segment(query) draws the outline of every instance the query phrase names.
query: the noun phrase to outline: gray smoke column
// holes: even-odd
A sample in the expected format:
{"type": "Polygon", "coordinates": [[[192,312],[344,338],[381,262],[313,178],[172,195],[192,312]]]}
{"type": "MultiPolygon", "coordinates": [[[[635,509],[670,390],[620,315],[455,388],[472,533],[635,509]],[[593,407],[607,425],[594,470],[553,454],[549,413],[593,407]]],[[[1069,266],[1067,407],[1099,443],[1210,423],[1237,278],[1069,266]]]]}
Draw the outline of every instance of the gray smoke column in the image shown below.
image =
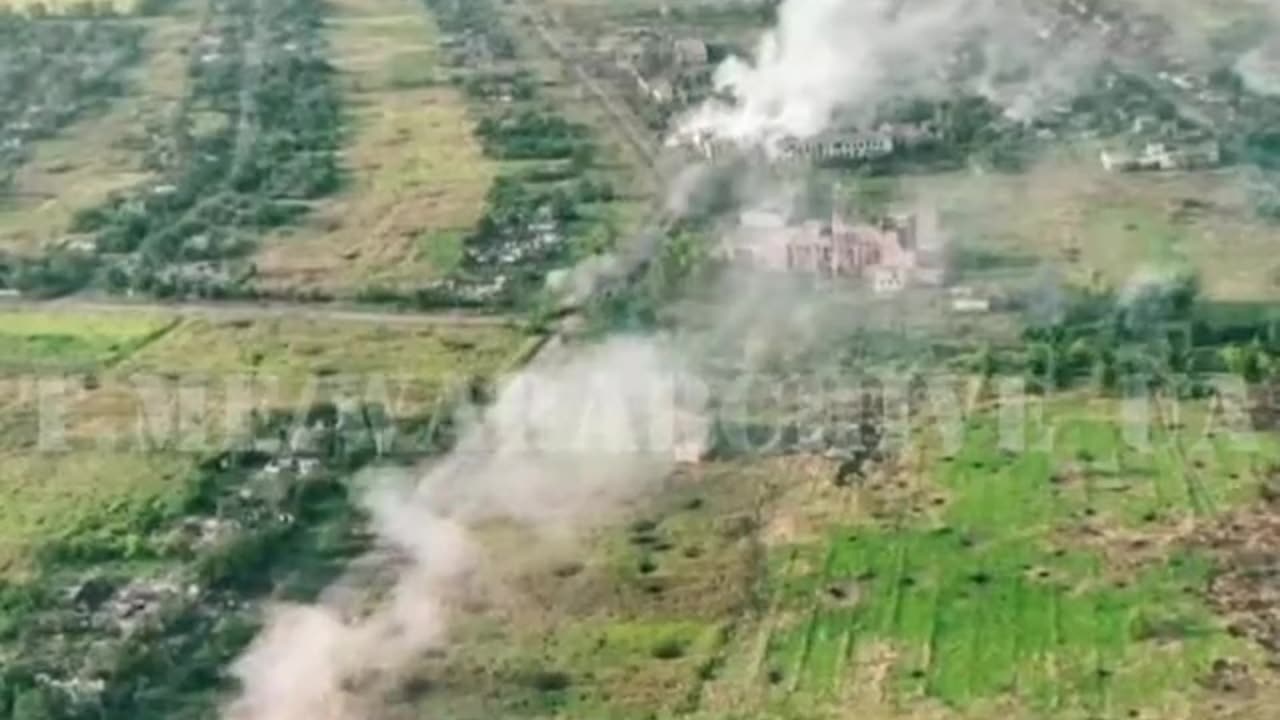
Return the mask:
{"type": "Polygon", "coordinates": [[[714,85],[731,99],[714,99],[685,116],[675,133],[676,140],[703,137],[768,149],[785,137],[808,137],[827,129],[838,116],[851,115],[864,120],[890,98],[943,96],[959,87],[989,95],[1019,117],[1033,116],[1036,105],[1074,91],[1080,79],[1092,73],[1098,60],[1097,45],[1089,29],[1081,24],[1078,35],[1053,37],[1053,18],[1045,8],[1034,15],[1018,0],[785,0],[778,10],[778,24],[760,39],[752,60],[732,57],[715,70],[714,85]],[[960,67],[977,58],[974,68],[960,67]]]}
{"type": "Polygon", "coordinates": [[[476,415],[454,450],[413,477],[389,474],[372,479],[365,499],[383,554],[398,558],[389,591],[371,611],[349,611],[341,600],[353,588],[333,587],[318,606],[279,606],[270,613],[266,628],[233,668],[243,692],[223,713],[229,720],[356,720],[376,714],[378,679],[394,675],[424,651],[448,641],[449,611],[464,594],[487,591],[482,578],[488,559],[477,527],[492,521],[520,524],[536,539],[561,540],[602,520],[661,481],[680,458],[696,456],[707,433],[696,392],[687,403],[682,392],[687,378],[675,352],[662,339],[618,338],[587,348],[552,347],[502,387],[494,404],[476,415]]]}

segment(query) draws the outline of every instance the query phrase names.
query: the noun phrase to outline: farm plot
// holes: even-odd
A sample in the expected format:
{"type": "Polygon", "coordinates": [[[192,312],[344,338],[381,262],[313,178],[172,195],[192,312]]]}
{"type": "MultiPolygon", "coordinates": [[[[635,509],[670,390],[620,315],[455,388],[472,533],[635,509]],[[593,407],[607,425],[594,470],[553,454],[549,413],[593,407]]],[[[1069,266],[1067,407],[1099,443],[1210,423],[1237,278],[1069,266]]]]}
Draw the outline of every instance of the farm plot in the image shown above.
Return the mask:
{"type": "Polygon", "coordinates": [[[321,28],[325,5],[309,0],[266,3],[240,0],[210,4],[200,17],[200,34],[184,47],[185,85],[175,113],[148,131],[144,153],[155,171],[147,181],[75,214],[71,229],[83,238],[68,247],[15,267],[10,285],[35,294],[63,294],[92,284],[114,292],[133,292],[169,297],[225,297],[251,293],[246,284],[254,270],[246,260],[261,233],[300,217],[312,201],[335,190],[342,180],[336,156],[342,121],[321,28]]]}
{"type": "Polygon", "coordinates": [[[976,416],[960,448],[949,457],[933,446],[848,488],[836,486],[834,462],[797,457],[711,462],[678,472],[656,503],[644,504],[587,543],[530,560],[509,540],[494,553],[514,594],[479,613],[462,612],[455,645],[414,671],[415,709],[454,717],[604,718],[685,717],[713,720],[748,717],[823,718],[1195,718],[1215,708],[1234,717],[1262,720],[1274,694],[1260,649],[1230,632],[1203,600],[1213,565],[1189,540],[1196,523],[1242,505],[1280,454],[1274,437],[1233,437],[1209,426],[1202,407],[1186,412],[1182,424],[1153,429],[1148,452],[1123,435],[1118,403],[1066,398],[1045,408],[1056,423],[1052,445],[1035,442],[1014,454],[1001,449],[996,419],[976,416]],[[1254,691],[1239,691],[1215,679],[1225,668],[1250,667],[1254,691]]]}
{"type": "Polygon", "coordinates": [[[1206,297],[1227,301],[1267,301],[1280,295],[1280,265],[1259,261],[1280,235],[1280,228],[1258,216],[1249,195],[1246,173],[1232,169],[1209,172],[1136,174],[1108,173],[1099,168],[1093,147],[1063,149],[1022,175],[975,175],[964,173],[902,179],[898,185],[898,198],[908,202],[917,197],[934,198],[950,233],[960,241],[1012,256],[1045,259],[1059,263],[1075,282],[1121,287],[1144,268],[1183,264],[1198,268],[1206,297]]]}
{"type": "Polygon", "coordinates": [[[1258,652],[1228,634],[1199,599],[1211,572],[1207,559],[1183,550],[1172,538],[1184,536],[1197,518],[1207,518],[1250,497],[1277,454],[1273,440],[1197,429],[1155,431],[1148,451],[1129,447],[1115,418],[1098,408],[1057,409],[1053,446],[1011,453],[1000,450],[994,423],[974,423],[959,454],[936,458],[935,480],[876,523],[849,522],[829,527],[824,541],[782,544],[770,549],[770,616],[748,639],[766,648],[755,671],[758,697],[788,715],[869,696],[889,711],[908,713],[918,701],[936,702],[962,713],[1004,702],[1031,717],[1118,717],[1171,712],[1209,699],[1186,695],[1223,657],[1258,663],[1258,652]]]}
{"type": "Polygon", "coordinates": [[[447,73],[439,61],[438,31],[419,0],[346,0],[334,3],[329,35],[350,120],[350,140],[343,157],[350,179],[343,191],[318,206],[305,224],[269,235],[255,259],[261,287],[274,291],[318,290],[331,294],[353,294],[373,285],[394,288],[415,288],[451,273],[459,260],[461,236],[471,231],[480,217],[497,165],[485,157],[474,135],[462,93],[447,83],[447,73]]]}
{"type": "Polygon", "coordinates": [[[13,310],[0,313],[0,368],[7,372],[24,371],[30,372],[79,369],[93,370],[122,359],[169,328],[174,319],[163,315],[131,312],[74,313],[51,310],[13,310]]]}
{"type": "Polygon", "coordinates": [[[489,606],[459,613],[456,646],[446,653],[423,660],[411,676],[422,679],[406,697],[415,716],[441,716],[467,720],[497,717],[630,719],[683,716],[698,710],[703,679],[713,672],[737,616],[751,602],[756,552],[756,514],[771,478],[796,473],[788,461],[742,465],[716,463],[677,474],[655,503],[644,503],[619,517],[600,518],[610,526],[573,545],[540,542],[502,528],[487,529],[483,541],[490,547],[495,581],[512,590],[489,606]]]}
{"type": "Polygon", "coordinates": [[[82,541],[89,537],[121,537],[135,531],[149,512],[159,513],[185,499],[187,477],[196,462],[192,456],[174,453],[93,451],[43,452],[26,449],[0,453],[0,576],[22,572],[39,552],[74,539],[82,541]]]}
{"type": "Polygon", "coordinates": [[[50,142],[78,122],[83,122],[84,140],[106,153],[109,160],[120,161],[120,153],[111,148],[112,140],[123,140],[127,122],[119,116],[116,101],[126,90],[131,68],[151,47],[140,25],[111,18],[86,18],[70,22],[26,18],[18,15],[0,16],[0,87],[6,88],[0,104],[0,222],[0,249],[31,251],[39,241],[54,239],[43,224],[56,216],[65,222],[55,232],[66,232],[67,212],[59,206],[59,185],[70,186],[75,179],[86,182],[70,192],[72,197],[96,197],[130,178],[118,170],[97,182],[77,173],[78,155],[88,149],[78,144],[72,154],[50,142]]]}
{"type": "Polygon", "coordinates": [[[144,445],[158,437],[163,446],[193,444],[197,447],[234,440],[250,412],[290,411],[319,404],[348,402],[377,404],[388,420],[430,416],[476,383],[490,382],[539,340],[502,326],[451,327],[445,326],[387,327],[372,322],[295,319],[221,320],[190,318],[118,364],[113,371],[94,380],[94,386],[77,393],[68,416],[73,421],[68,428],[69,443],[138,442],[144,445]]]}
{"type": "Polygon", "coordinates": [[[402,374],[422,378],[442,378],[451,373],[490,374],[498,372],[513,357],[525,338],[518,330],[498,325],[454,326],[425,324],[403,327],[363,321],[280,318],[228,321],[193,318],[124,363],[120,370],[169,372],[182,371],[218,373],[253,372],[285,378],[342,373],[377,373],[402,374]]]}
{"type": "Polygon", "coordinates": [[[430,414],[477,382],[493,380],[537,340],[503,326],[385,326],[369,321],[304,319],[222,320],[159,313],[26,311],[0,312],[0,494],[6,499],[0,514],[0,567],[20,568],[32,551],[87,532],[126,533],[129,520],[183,488],[193,464],[243,438],[232,434],[251,430],[246,419],[251,411],[292,413],[344,399],[380,404],[387,423],[430,414]]]}
{"type": "Polygon", "coordinates": [[[128,24],[142,29],[140,53],[142,57],[138,65],[119,74],[123,93],[98,112],[88,114],[54,135],[32,141],[22,163],[15,169],[10,193],[0,204],[0,248],[28,254],[67,238],[76,212],[103,204],[109,196],[145,181],[151,175],[146,166],[147,129],[162,126],[173,117],[183,93],[187,61],[185,53],[199,26],[199,0],[182,0],[167,5],[165,14],[127,20],[128,24]]]}

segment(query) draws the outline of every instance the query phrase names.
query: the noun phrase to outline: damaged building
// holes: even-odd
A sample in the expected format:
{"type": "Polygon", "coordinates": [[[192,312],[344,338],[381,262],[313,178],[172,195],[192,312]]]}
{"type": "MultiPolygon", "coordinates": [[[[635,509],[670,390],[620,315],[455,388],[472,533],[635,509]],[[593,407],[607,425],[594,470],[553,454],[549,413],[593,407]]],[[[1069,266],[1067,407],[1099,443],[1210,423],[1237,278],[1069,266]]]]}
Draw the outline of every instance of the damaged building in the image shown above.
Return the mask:
{"type": "Polygon", "coordinates": [[[876,293],[891,294],[912,286],[940,286],[944,281],[945,273],[942,248],[933,212],[890,215],[868,222],[851,219],[839,211],[833,212],[829,220],[809,220],[791,223],[784,214],[766,210],[752,210],[741,214],[737,228],[724,238],[718,254],[737,265],[770,272],[781,272],[833,278],[838,277],[865,280],[876,293]]]}
{"type": "MultiPolygon", "coordinates": [[[[804,138],[789,136],[776,141],[768,153],[772,161],[781,163],[814,164],[836,161],[860,161],[886,157],[903,148],[936,140],[936,130],[928,124],[892,124],[886,123],[872,130],[854,130],[824,133],[804,138]]],[[[740,155],[743,149],[734,142],[705,133],[694,137],[683,138],[681,144],[685,150],[704,159],[713,160],[740,155]]]]}
{"type": "Polygon", "coordinates": [[[617,74],[651,102],[662,104],[685,100],[691,85],[705,84],[709,77],[710,52],[706,43],[697,37],[677,37],[645,27],[602,42],[598,49],[600,55],[612,58],[612,66],[617,74]]]}
{"type": "Polygon", "coordinates": [[[1193,143],[1151,142],[1136,151],[1127,149],[1113,150],[1105,150],[1100,153],[1100,160],[1104,169],[1109,172],[1164,171],[1200,169],[1217,167],[1221,162],[1221,150],[1217,141],[1207,140],[1193,143]]]}

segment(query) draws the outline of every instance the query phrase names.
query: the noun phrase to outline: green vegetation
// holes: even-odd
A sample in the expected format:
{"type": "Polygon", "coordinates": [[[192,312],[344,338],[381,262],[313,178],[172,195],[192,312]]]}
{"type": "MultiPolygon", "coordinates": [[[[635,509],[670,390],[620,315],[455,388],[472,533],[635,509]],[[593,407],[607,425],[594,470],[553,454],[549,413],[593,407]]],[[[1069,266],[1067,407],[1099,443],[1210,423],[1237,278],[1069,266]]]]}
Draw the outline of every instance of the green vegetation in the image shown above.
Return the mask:
{"type": "Polygon", "coordinates": [[[441,34],[420,0],[334,0],[325,29],[347,118],[348,140],[342,149],[346,179],[341,190],[311,205],[306,222],[269,231],[251,260],[257,271],[251,283],[265,295],[303,299],[350,298],[370,288],[381,288],[387,295],[409,297],[417,289],[451,275],[461,258],[449,253],[436,257],[424,251],[423,237],[464,235],[473,228],[483,212],[488,191],[500,167],[484,154],[462,91],[446,82],[441,34]]]}
{"type": "Polygon", "coordinates": [[[689,471],[629,524],[604,531],[573,562],[527,568],[519,582],[546,605],[522,610],[518,626],[478,616],[463,622],[458,652],[422,663],[422,677],[446,679],[417,698],[421,711],[465,719],[506,715],[537,718],[747,717],[828,718],[856,709],[861,716],[984,717],[995,706],[1012,718],[1143,717],[1176,707],[1209,708],[1216,699],[1205,680],[1226,660],[1262,667],[1262,650],[1229,631],[1205,601],[1214,564],[1180,529],[1192,517],[1205,521],[1248,503],[1280,454],[1280,446],[1267,434],[1211,434],[1203,403],[1185,406],[1184,427],[1158,425],[1146,450],[1120,429],[1120,403],[1062,398],[1045,405],[1045,425],[1032,425],[1025,450],[1003,450],[995,413],[972,417],[960,448],[949,454],[934,446],[915,473],[878,471],[844,489],[833,484],[834,466],[802,456],[708,463],[689,471]],[[555,685],[525,681],[533,675],[555,675],[555,685]]]}
{"type": "Polygon", "coordinates": [[[406,378],[440,383],[462,372],[481,377],[497,375],[516,354],[526,337],[517,330],[500,324],[450,327],[408,323],[398,327],[363,321],[285,319],[211,321],[198,319],[188,320],[122,363],[122,371],[170,372],[176,369],[221,375],[242,372],[294,381],[311,377],[344,374],[384,375],[390,378],[406,378]]]}
{"type": "MultiPolygon", "coordinates": [[[[724,266],[711,250],[751,185],[797,180],[784,170],[765,183],[734,166],[698,188],[688,215],[654,230],[653,251],[572,310],[546,291],[550,274],[607,249],[654,200],[620,155],[653,158],[612,106],[604,123],[575,105],[597,104],[584,59],[641,24],[654,35],[706,36],[711,66],[775,16],[778,4],[557,1],[547,8],[497,0],[146,0],[132,5],[145,18],[110,16],[99,3],[0,14],[0,180],[31,164],[58,178],[67,164],[29,149],[120,93],[159,16],[181,20],[185,87],[170,87],[173,113],[124,104],[148,173],[40,239],[0,258],[0,287],[28,295],[0,320],[0,720],[210,719],[235,689],[228,666],[252,638],[269,602],[312,601],[343,570],[370,571],[364,601],[382,603],[396,552],[364,556],[374,543],[357,500],[369,469],[419,467],[456,441],[458,406],[486,403],[495,381],[544,342],[501,316],[418,315],[290,304],[333,299],[530,313],[564,340],[671,330],[709,389],[714,443],[701,463],[681,463],[647,496],[553,538],[494,513],[466,528],[485,562],[448,609],[448,647],[426,651],[393,675],[349,678],[351,689],[405,717],[614,720],[1047,719],[1266,717],[1277,691],[1261,609],[1272,595],[1228,597],[1222,578],[1270,587],[1272,539],[1236,529],[1273,518],[1280,450],[1266,396],[1280,379],[1275,283],[1259,265],[1276,238],[1244,214],[1252,191],[1208,193],[1224,174],[1103,175],[1092,143],[1069,163],[1041,152],[1047,138],[1122,137],[1152,117],[1164,134],[1198,133],[1158,82],[1111,68],[1067,106],[1018,122],[988,97],[912,101],[878,110],[911,140],[886,159],[830,163],[802,182],[802,215],[830,217],[832,177],[855,181],[845,203],[872,218],[962,188],[942,215],[966,297],[996,296],[999,315],[964,314],[938,289],[891,298],[813,278],[771,277],[725,301],[724,266]],[[32,299],[84,290],[173,300],[272,299],[281,303],[106,312],[95,299],[31,310],[32,299]],[[931,371],[968,385],[957,429],[929,415],[931,371]],[[744,378],[787,393],[779,406],[737,408],[721,390],[744,378]],[[613,37],[566,37],[558,11],[582,2],[613,37]],[[875,394],[888,369],[908,378],[900,409],[875,394]],[[726,438],[777,431],[781,442],[756,456],[726,438]],[[888,415],[901,409],[917,444],[890,448],[888,415]],[[1050,255],[1080,271],[1062,280],[1032,271],[1050,255]],[[827,372],[836,386],[795,390],[794,374],[827,372]],[[815,423],[850,410],[857,424],[814,430],[815,423]],[[1248,549],[1252,564],[1223,564],[1233,541],[1248,549]]],[[[1233,162],[1280,170],[1275,111],[1221,76],[1222,104],[1252,118],[1210,130],[1233,162]]],[[[638,110],[640,130],[710,92],[712,71],[693,42],[686,75],[670,79],[677,99],[638,110]]]]}
{"type": "Polygon", "coordinates": [[[584,151],[589,152],[591,147],[582,140],[586,130],[583,126],[572,123],[556,115],[528,110],[515,114],[510,114],[499,118],[485,117],[477,127],[477,132],[485,142],[486,152],[499,159],[512,160],[528,160],[532,159],[551,160],[566,159],[584,151]]]}
{"type": "Polygon", "coordinates": [[[1277,446],[1266,437],[1206,436],[1202,427],[1156,432],[1148,452],[1128,445],[1113,417],[1099,406],[1052,405],[1045,415],[1056,427],[1051,448],[1001,452],[995,421],[970,423],[960,452],[934,460],[937,486],[909,507],[895,507],[893,524],[833,526],[826,543],[783,546],[771,552],[772,614],[805,620],[780,626],[770,637],[767,665],[779,690],[772,695],[791,708],[826,698],[873,668],[860,666],[861,650],[882,642],[893,648],[889,684],[900,701],[932,696],[956,708],[1011,692],[1033,714],[1082,711],[1109,716],[1155,706],[1194,684],[1218,657],[1251,656],[1254,651],[1228,635],[1199,599],[1211,570],[1206,558],[1174,548],[1146,552],[1133,533],[1174,523],[1178,517],[1209,516],[1254,495],[1263,469],[1277,458],[1277,446]],[[946,500],[939,512],[923,508],[931,496],[946,500]]]}
{"type": "Polygon", "coordinates": [[[0,595],[6,622],[0,648],[5,660],[0,679],[0,711],[5,717],[74,718],[111,717],[207,718],[216,714],[228,662],[252,639],[264,593],[273,589],[288,598],[307,599],[363,546],[345,483],[328,476],[293,483],[281,498],[269,501],[255,491],[251,479],[262,460],[231,454],[167,479],[176,493],[172,502],[129,514],[117,503],[123,535],[116,541],[110,526],[72,527],[56,545],[48,546],[39,565],[25,579],[4,585],[0,595]],[[224,536],[202,540],[196,527],[222,527],[224,536]]]}
{"type": "Polygon", "coordinates": [[[477,117],[475,133],[488,157],[509,167],[488,189],[483,216],[462,238],[460,255],[454,249],[452,233],[443,245],[427,237],[428,248],[440,244],[442,255],[437,279],[410,292],[387,284],[374,284],[361,293],[364,300],[408,303],[421,308],[463,306],[511,308],[527,304],[542,293],[547,273],[593,251],[601,230],[615,223],[617,194],[587,126],[570,120],[539,90],[535,74],[527,70],[512,70],[503,62],[514,58],[517,50],[496,7],[485,1],[431,0],[426,3],[446,37],[442,44],[446,64],[452,69],[451,81],[465,92],[477,117]]]}
{"type": "Polygon", "coordinates": [[[88,13],[85,22],[70,23],[44,20],[8,12],[0,7],[0,193],[9,193],[16,169],[28,159],[32,141],[51,136],[86,113],[99,109],[122,92],[121,73],[140,58],[142,31],[138,26],[117,21],[108,11],[103,15],[88,13]]]}
{"type": "Polygon", "coordinates": [[[178,315],[59,311],[11,311],[0,317],[5,362],[0,368],[1,407],[0,536],[0,717],[81,720],[107,717],[214,718],[230,687],[228,664],[250,642],[268,600],[310,601],[369,543],[355,497],[357,472],[375,462],[419,462],[450,444],[453,403],[484,396],[487,383],[528,349],[527,337],[500,325],[431,326],[406,317],[401,327],[356,320],[182,318],[178,315]],[[139,377],[162,378],[174,392],[178,377],[206,381],[204,405],[149,405],[132,383],[139,377]],[[41,371],[64,381],[63,406],[51,420],[64,430],[49,439],[37,405],[45,400],[22,383],[41,371]],[[280,380],[279,392],[255,393],[256,407],[231,407],[222,381],[249,378],[280,380]],[[238,409],[235,435],[222,425],[238,409]],[[315,380],[314,393],[300,389],[315,380]]]}
{"type": "Polygon", "coordinates": [[[447,274],[456,270],[464,260],[464,244],[465,234],[461,231],[441,231],[433,233],[428,233],[419,239],[420,247],[420,252],[431,264],[436,270],[447,274]]]}
{"type": "Polygon", "coordinates": [[[0,313],[0,367],[21,369],[48,368],[96,368],[123,358],[171,327],[171,319],[137,313],[70,314],[63,312],[18,311],[0,313]]]}
{"type": "Polygon", "coordinates": [[[77,215],[72,231],[93,236],[92,250],[64,249],[34,260],[17,262],[10,272],[9,285],[36,294],[62,294],[93,283],[117,292],[133,290],[163,297],[222,297],[248,294],[252,267],[235,261],[254,247],[254,233],[286,223],[299,215],[303,202],[333,191],[341,181],[336,155],[342,122],[320,31],[322,4],[308,0],[266,4],[242,1],[215,4],[207,35],[189,50],[188,93],[174,122],[152,131],[147,152],[159,179],[77,215]]]}
{"type": "MultiPolygon", "coordinates": [[[[497,21],[498,15],[493,0],[422,0],[436,18],[441,30],[456,39],[451,42],[461,47],[465,42],[464,38],[474,38],[474,52],[501,60],[515,59],[515,45],[502,23],[497,21]]],[[[458,47],[458,53],[449,62],[459,66],[468,60],[466,48],[458,47]]]]}
{"type": "Polygon", "coordinates": [[[4,488],[3,509],[0,513],[0,573],[23,568],[35,554],[64,562],[88,562],[102,555],[132,556],[143,552],[139,533],[147,531],[152,520],[183,499],[185,477],[193,464],[188,457],[128,452],[76,453],[71,454],[30,452],[6,452],[0,474],[0,488],[4,488]]]}

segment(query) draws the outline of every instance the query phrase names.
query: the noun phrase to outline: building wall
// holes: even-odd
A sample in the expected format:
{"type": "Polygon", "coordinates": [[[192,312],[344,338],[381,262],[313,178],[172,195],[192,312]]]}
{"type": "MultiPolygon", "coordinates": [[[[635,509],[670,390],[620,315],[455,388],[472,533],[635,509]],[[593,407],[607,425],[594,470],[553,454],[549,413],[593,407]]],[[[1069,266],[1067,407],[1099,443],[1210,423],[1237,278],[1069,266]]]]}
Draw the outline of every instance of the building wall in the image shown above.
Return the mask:
{"type": "Polygon", "coordinates": [[[725,240],[721,254],[735,263],[773,272],[789,272],[829,276],[868,277],[877,292],[896,292],[919,276],[919,282],[930,285],[940,284],[941,268],[921,267],[921,256],[917,248],[915,216],[902,216],[876,224],[851,224],[837,213],[829,224],[812,221],[799,225],[786,225],[784,217],[771,213],[744,213],[740,220],[740,227],[725,240]]]}

